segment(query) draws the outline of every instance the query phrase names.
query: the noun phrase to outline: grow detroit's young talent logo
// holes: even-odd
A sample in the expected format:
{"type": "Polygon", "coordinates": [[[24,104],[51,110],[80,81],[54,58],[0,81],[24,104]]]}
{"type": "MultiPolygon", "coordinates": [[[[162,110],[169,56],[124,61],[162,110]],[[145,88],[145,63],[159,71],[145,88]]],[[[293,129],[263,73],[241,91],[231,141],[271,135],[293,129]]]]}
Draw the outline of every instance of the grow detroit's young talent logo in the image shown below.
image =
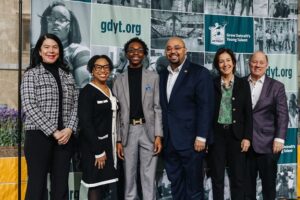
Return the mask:
{"type": "Polygon", "coordinates": [[[205,34],[205,50],[207,52],[215,52],[221,47],[225,47],[232,49],[236,53],[252,53],[254,44],[253,43],[253,18],[247,17],[226,16],[212,15],[205,15],[205,34]]]}
{"type": "Polygon", "coordinates": [[[225,45],[225,28],[227,24],[221,25],[219,23],[215,23],[214,26],[210,26],[209,28],[210,32],[210,44],[217,45],[217,46],[221,45],[225,45]]]}

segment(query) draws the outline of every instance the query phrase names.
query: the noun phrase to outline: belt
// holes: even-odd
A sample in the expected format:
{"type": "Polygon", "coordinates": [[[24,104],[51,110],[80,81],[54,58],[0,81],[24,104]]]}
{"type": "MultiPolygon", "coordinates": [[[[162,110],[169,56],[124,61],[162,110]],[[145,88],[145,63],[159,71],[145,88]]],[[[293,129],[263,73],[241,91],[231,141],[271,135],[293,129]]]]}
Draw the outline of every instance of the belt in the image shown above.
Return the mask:
{"type": "Polygon", "coordinates": [[[231,128],[232,126],[232,124],[219,124],[219,125],[221,128],[226,130],[231,128]]]}
{"type": "Polygon", "coordinates": [[[130,124],[135,125],[140,125],[145,123],[145,119],[143,118],[140,118],[136,119],[130,119],[130,124]]]}

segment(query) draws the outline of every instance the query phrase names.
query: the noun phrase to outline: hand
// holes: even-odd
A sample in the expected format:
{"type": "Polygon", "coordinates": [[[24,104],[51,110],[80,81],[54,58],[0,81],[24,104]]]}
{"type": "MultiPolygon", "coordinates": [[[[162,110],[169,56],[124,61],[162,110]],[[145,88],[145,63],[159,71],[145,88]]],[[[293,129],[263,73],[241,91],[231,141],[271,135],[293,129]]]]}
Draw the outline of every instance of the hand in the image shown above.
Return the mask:
{"type": "Polygon", "coordinates": [[[56,140],[60,140],[58,139],[62,138],[63,134],[58,130],[56,130],[53,134],[53,136],[56,140]]]}
{"type": "Polygon", "coordinates": [[[156,136],[155,138],[154,145],[154,155],[156,155],[160,153],[162,149],[162,145],[161,138],[160,136],[156,136]]]}
{"type": "Polygon", "coordinates": [[[250,141],[247,139],[243,139],[241,143],[241,150],[242,148],[241,152],[247,152],[250,146],[250,141]]]}
{"type": "Polygon", "coordinates": [[[95,158],[95,166],[99,168],[97,169],[103,169],[104,168],[106,159],[107,159],[106,154],[105,155],[98,158],[95,158]]]}
{"type": "Polygon", "coordinates": [[[62,133],[62,137],[58,139],[58,144],[63,145],[67,144],[72,134],[72,129],[68,128],[64,128],[64,129],[60,131],[62,133]]]}
{"type": "Polygon", "coordinates": [[[118,157],[122,160],[124,160],[124,156],[123,147],[121,143],[117,143],[117,153],[118,157]]]}
{"type": "Polygon", "coordinates": [[[281,152],[283,150],[284,144],[274,140],[273,143],[273,153],[275,154],[281,152]]]}
{"type": "Polygon", "coordinates": [[[195,151],[199,152],[205,149],[205,142],[201,141],[196,139],[194,145],[194,147],[195,151]]]}

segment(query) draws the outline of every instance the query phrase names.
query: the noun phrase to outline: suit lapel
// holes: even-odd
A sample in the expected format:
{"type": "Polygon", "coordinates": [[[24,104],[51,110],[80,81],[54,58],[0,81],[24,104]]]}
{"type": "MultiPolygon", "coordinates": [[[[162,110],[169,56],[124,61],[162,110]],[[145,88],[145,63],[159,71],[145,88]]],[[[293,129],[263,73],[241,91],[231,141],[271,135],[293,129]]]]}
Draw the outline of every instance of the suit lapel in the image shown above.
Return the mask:
{"type": "Polygon", "coordinates": [[[234,82],[233,86],[232,95],[233,97],[240,92],[237,90],[241,87],[240,86],[241,81],[238,77],[234,76],[234,82]]]}
{"type": "Polygon", "coordinates": [[[189,64],[188,60],[186,60],[182,67],[182,69],[180,71],[176,81],[172,89],[170,97],[169,102],[173,99],[172,98],[176,93],[176,92],[180,86],[182,82],[186,76],[189,72],[188,68],[189,64]]]}
{"type": "Polygon", "coordinates": [[[142,78],[142,83],[141,88],[142,86],[141,90],[142,94],[141,92],[142,98],[142,102],[144,102],[145,94],[146,90],[145,89],[146,87],[150,87],[152,86],[148,86],[147,83],[147,72],[143,67],[142,71],[142,75],[141,80],[142,78]]]}
{"type": "Polygon", "coordinates": [[[166,90],[167,86],[167,81],[169,72],[167,71],[169,70],[165,70],[161,72],[161,83],[160,83],[162,86],[161,90],[162,94],[162,102],[166,104],[164,105],[168,105],[167,96],[166,90]]]}
{"type": "Polygon", "coordinates": [[[220,107],[221,97],[222,99],[221,84],[221,76],[218,76],[218,77],[214,79],[214,83],[215,97],[215,107],[216,105],[215,113],[218,113],[216,114],[218,117],[220,107]]]}
{"type": "Polygon", "coordinates": [[[220,76],[214,80],[214,86],[218,94],[221,94],[221,76],[220,76]]]}
{"type": "Polygon", "coordinates": [[[129,98],[129,88],[128,77],[128,73],[127,71],[122,74],[122,79],[121,79],[122,81],[123,89],[125,96],[125,98],[129,109],[130,104],[129,106],[129,103],[130,99],[129,98]]]}

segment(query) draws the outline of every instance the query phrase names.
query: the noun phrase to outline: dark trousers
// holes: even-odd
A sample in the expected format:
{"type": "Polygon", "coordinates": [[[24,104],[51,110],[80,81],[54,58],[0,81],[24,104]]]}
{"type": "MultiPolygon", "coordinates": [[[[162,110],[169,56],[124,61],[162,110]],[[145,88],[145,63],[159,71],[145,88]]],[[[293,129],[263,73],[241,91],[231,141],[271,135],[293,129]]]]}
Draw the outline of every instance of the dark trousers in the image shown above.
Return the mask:
{"type": "Polygon", "coordinates": [[[211,175],[213,191],[213,200],[224,200],[224,185],[225,167],[228,166],[228,173],[230,182],[231,200],[245,200],[245,190],[244,192],[245,185],[246,163],[246,153],[241,152],[241,141],[235,138],[232,130],[232,126],[224,126],[219,124],[215,130],[214,139],[214,143],[209,146],[209,166],[211,171],[211,175]]]}
{"type": "Polygon", "coordinates": [[[48,199],[47,188],[47,177],[48,171],[50,174],[50,178],[51,182],[50,193],[51,200],[68,200],[68,178],[70,165],[70,161],[73,153],[73,138],[71,137],[69,141],[66,145],[58,145],[56,140],[52,137],[47,137],[43,132],[38,130],[32,131],[26,131],[25,142],[24,147],[24,151],[27,164],[28,176],[28,180],[26,193],[25,200],[44,200],[48,199]]]}
{"type": "Polygon", "coordinates": [[[250,147],[247,159],[247,176],[246,199],[249,200],[256,200],[256,187],[257,177],[258,173],[262,183],[262,189],[263,199],[266,200],[275,200],[276,196],[276,187],[277,167],[277,163],[280,156],[280,152],[279,154],[272,154],[274,153],[266,154],[259,154],[254,151],[252,147],[251,149],[250,147]]]}
{"type": "Polygon", "coordinates": [[[203,166],[202,166],[204,154],[203,152],[197,152],[193,149],[193,145],[191,149],[183,150],[176,150],[169,139],[166,147],[164,150],[165,168],[169,179],[171,183],[172,196],[174,200],[203,200],[204,196],[203,195],[203,166]]]}

